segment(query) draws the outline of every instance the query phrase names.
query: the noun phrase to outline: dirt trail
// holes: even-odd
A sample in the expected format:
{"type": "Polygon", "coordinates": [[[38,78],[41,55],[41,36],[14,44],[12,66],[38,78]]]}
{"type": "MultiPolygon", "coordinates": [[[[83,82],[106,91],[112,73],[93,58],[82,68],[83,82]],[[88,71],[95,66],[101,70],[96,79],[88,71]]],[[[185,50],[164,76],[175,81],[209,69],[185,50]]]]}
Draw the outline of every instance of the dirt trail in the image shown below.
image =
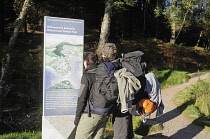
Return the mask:
{"type": "Polygon", "coordinates": [[[205,79],[210,78],[210,73],[204,73],[199,76],[195,74],[191,75],[192,78],[189,81],[189,82],[178,85],[165,89],[162,90],[162,96],[163,102],[165,106],[165,111],[163,115],[157,118],[152,118],[151,121],[155,120],[156,121],[163,124],[163,130],[156,132],[152,132],[151,136],[155,137],[154,136],[163,138],[178,139],[205,139],[210,138],[210,132],[207,131],[201,127],[195,125],[184,117],[177,108],[177,106],[173,103],[173,99],[175,96],[179,91],[191,86],[197,82],[199,78],[201,79],[205,79]]]}

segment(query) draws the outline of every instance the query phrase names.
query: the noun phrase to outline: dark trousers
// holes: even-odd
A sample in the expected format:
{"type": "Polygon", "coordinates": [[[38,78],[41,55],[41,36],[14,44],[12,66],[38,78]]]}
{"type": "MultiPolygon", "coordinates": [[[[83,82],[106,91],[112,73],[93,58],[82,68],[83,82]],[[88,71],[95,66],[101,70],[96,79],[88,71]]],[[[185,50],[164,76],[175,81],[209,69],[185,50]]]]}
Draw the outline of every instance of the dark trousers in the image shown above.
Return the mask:
{"type": "Polygon", "coordinates": [[[133,139],[134,137],[133,129],[132,120],[132,116],[129,112],[125,113],[121,113],[121,111],[119,110],[117,110],[113,112],[113,120],[112,118],[114,133],[114,139],[133,139]]]}

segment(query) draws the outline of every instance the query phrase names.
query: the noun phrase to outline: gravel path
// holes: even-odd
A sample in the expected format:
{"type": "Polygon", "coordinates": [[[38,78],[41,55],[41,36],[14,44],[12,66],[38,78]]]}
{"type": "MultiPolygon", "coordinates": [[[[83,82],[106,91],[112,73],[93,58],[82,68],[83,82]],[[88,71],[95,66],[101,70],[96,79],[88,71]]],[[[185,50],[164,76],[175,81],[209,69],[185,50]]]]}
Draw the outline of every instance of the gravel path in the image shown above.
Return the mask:
{"type": "Polygon", "coordinates": [[[184,117],[177,108],[177,106],[173,103],[173,99],[175,96],[179,91],[191,86],[196,83],[199,78],[203,79],[210,78],[210,73],[203,73],[199,77],[195,74],[191,75],[192,78],[186,83],[184,83],[180,85],[173,86],[169,88],[165,89],[162,90],[162,96],[163,102],[165,106],[165,111],[163,115],[157,118],[151,118],[151,121],[155,120],[156,121],[163,124],[163,130],[151,133],[152,136],[158,136],[158,139],[161,135],[161,138],[180,139],[210,139],[210,132],[207,131],[201,127],[199,127],[195,125],[184,117]]]}

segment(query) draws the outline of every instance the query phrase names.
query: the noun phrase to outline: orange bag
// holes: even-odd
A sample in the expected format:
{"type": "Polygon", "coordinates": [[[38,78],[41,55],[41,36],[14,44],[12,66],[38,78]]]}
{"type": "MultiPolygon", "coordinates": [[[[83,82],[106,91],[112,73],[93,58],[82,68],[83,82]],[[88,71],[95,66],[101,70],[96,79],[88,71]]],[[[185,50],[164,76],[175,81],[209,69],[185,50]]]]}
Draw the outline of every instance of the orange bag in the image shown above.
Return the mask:
{"type": "Polygon", "coordinates": [[[138,103],[139,106],[142,107],[143,107],[142,112],[143,113],[151,114],[153,112],[157,109],[157,104],[148,99],[141,99],[138,103]]]}

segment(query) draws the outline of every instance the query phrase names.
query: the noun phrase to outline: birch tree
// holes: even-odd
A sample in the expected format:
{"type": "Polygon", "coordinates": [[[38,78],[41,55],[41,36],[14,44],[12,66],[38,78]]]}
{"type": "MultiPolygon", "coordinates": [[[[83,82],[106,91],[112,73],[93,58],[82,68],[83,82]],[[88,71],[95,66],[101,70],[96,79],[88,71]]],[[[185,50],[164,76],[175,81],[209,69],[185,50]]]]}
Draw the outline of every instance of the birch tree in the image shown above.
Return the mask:
{"type": "Polygon", "coordinates": [[[175,44],[176,32],[176,23],[175,22],[176,14],[177,0],[173,0],[172,3],[172,9],[171,24],[171,37],[170,42],[171,44],[175,44]]]}
{"type": "MultiPolygon", "coordinates": [[[[18,18],[16,20],[14,26],[14,30],[10,38],[8,45],[9,49],[12,50],[15,44],[18,34],[24,18],[27,12],[27,10],[30,6],[31,4],[31,0],[25,0],[18,18]]],[[[4,89],[6,82],[6,78],[8,67],[9,69],[10,59],[11,54],[12,53],[8,52],[5,57],[5,58],[2,59],[1,69],[0,86],[0,110],[1,108],[0,113],[0,119],[2,119],[2,102],[4,94],[4,89]]]]}
{"type": "Polygon", "coordinates": [[[190,15],[200,2],[199,0],[171,0],[171,6],[168,7],[166,13],[167,14],[170,21],[171,27],[171,37],[170,42],[171,44],[175,44],[176,41],[179,36],[180,32],[184,30],[183,29],[184,27],[188,27],[190,24],[191,23],[185,24],[190,21],[189,20],[190,15]]]}

